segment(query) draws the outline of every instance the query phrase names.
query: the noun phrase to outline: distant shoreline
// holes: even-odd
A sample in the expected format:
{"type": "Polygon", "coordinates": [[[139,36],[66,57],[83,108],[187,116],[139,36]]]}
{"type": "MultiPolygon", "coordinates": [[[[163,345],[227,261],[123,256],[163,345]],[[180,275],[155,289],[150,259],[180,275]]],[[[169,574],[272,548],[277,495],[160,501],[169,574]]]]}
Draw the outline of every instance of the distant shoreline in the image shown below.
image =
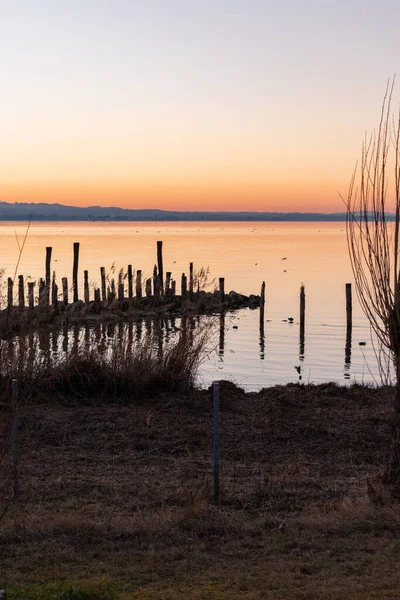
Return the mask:
{"type": "MultiPolygon", "coordinates": [[[[131,222],[135,221],[152,222],[189,222],[193,221],[216,222],[258,222],[262,221],[283,222],[345,222],[347,218],[347,212],[329,213],[299,212],[282,212],[222,211],[170,211],[158,209],[125,209],[118,207],[102,207],[98,206],[80,207],[57,204],[10,203],[0,202],[0,221],[37,221],[62,222],[66,221],[89,222],[131,222]]],[[[394,220],[394,215],[388,213],[385,217],[389,220],[394,220]]]]}

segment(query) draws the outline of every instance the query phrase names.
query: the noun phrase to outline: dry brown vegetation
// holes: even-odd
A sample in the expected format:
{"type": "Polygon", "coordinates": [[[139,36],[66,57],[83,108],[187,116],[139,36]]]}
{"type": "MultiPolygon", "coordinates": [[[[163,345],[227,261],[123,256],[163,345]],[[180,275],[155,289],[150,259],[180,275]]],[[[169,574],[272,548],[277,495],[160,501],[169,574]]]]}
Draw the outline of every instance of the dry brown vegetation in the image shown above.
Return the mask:
{"type": "MultiPolygon", "coordinates": [[[[96,599],[255,599],[267,598],[382,599],[399,597],[400,573],[398,567],[400,523],[400,504],[378,483],[389,439],[393,389],[383,388],[287,385],[247,394],[225,382],[221,386],[221,440],[222,494],[219,506],[212,502],[212,393],[192,390],[182,394],[159,393],[152,397],[98,397],[89,404],[70,396],[41,396],[21,406],[21,496],[0,521],[0,587],[5,586],[11,599],[96,599]]],[[[4,479],[10,466],[6,462],[1,468],[4,479]]]]}

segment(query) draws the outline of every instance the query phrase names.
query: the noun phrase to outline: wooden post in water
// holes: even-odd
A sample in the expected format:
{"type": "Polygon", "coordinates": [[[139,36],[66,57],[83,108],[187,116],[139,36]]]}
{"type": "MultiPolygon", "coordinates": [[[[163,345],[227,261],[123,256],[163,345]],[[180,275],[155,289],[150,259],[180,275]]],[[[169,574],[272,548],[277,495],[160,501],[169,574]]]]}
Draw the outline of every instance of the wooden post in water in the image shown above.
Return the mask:
{"type": "Polygon", "coordinates": [[[101,281],[101,295],[103,303],[105,300],[106,302],[107,297],[106,290],[106,282],[105,271],[105,267],[100,267],[101,281]]]}
{"type": "Polygon", "coordinates": [[[65,307],[68,305],[68,281],[66,277],[63,277],[62,280],[63,298],[63,303],[65,307]]]}
{"type": "Polygon", "coordinates": [[[58,285],[57,285],[54,280],[52,288],[52,306],[55,308],[59,307],[58,306],[58,285]]]}
{"type": "Polygon", "coordinates": [[[146,279],[145,290],[146,296],[148,299],[151,298],[152,292],[152,282],[151,278],[147,278],[149,279],[146,279]]]}
{"type": "Polygon", "coordinates": [[[35,282],[28,282],[28,301],[29,309],[32,310],[34,309],[34,292],[35,282]]]}
{"type": "Polygon", "coordinates": [[[175,297],[176,293],[176,282],[174,278],[171,283],[171,293],[172,297],[175,297]]]}
{"type": "Polygon", "coordinates": [[[181,292],[182,300],[186,298],[187,292],[187,278],[185,274],[186,273],[182,273],[181,284],[181,292]]]}
{"type": "Polygon", "coordinates": [[[88,274],[88,270],[84,270],[84,301],[87,305],[89,302],[90,297],[89,290],[89,285],[88,274]]]}
{"type": "Polygon", "coordinates": [[[157,304],[160,298],[160,295],[162,287],[160,278],[158,275],[155,279],[154,288],[154,300],[157,304]]]}
{"type": "Polygon", "coordinates": [[[189,269],[189,297],[190,301],[193,301],[193,288],[194,284],[193,271],[193,262],[190,262],[189,269]]]}
{"type": "Polygon", "coordinates": [[[132,265],[128,265],[128,298],[130,302],[131,303],[133,296],[133,276],[132,265]]]}
{"type": "Polygon", "coordinates": [[[263,329],[264,325],[264,321],[265,301],[265,283],[263,280],[261,288],[260,307],[260,329],[263,329]]]}
{"type": "Polygon", "coordinates": [[[214,500],[217,504],[219,501],[220,490],[219,487],[219,399],[220,393],[219,382],[214,382],[212,387],[213,391],[213,457],[214,493],[214,500]]]}
{"type": "MultiPolygon", "coordinates": [[[[140,299],[141,297],[142,299],[142,272],[141,270],[137,270],[136,275],[136,297],[140,299]]],[[[150,294],[151,296],[151,291],[150,294]]]]}
{"type": "Polygon", "coordinates": [[[73,244],[73,255],[74,253],[73,262],[73,301],[74,303],[78,302],[79,297],[78,296],[78,273],[79,253],[79,249],[80,245],[78,241],[73,244]]]}
{"type": "Polygon", "coordinates": [[[18,385],[16,379],[12,379],[11,385],[12,389],[12,412],[13,416],[12,437],[12,464],[13,486],[13,498],[14,502],[17,499],[19,490],[19,482],[18,459],[18,425],[19,427],[18,418],[18,385]]]}
{"type": "Polygon", "coordinates": [[[13,281],[11,277],[8,277],[8,281],[7,279],[8,284],[7,301],[7,305],[9,309],[12,308],[13,304],[13,281]]]}
{"type": "Polygon", "coordinates": [[[121,281],[118,285],[118,300],[121,302],[125,301],[124,300],[124,283],[122,282],[121,281]]]}
{"type": "Polygon", "coordinates": [[[19,279],[18,287],[19,307],[21,310],[25,307],[24,288],[24,279],[23,275],[19,275],[18,279],[19,279]]]}
{"type": "Polygon", "coordinates": [[[58,287],[56,283],[56,274],[54,270],[52,280],[52,289],[51,302],[53,307],[57,307],[58,301],[58,287]]]}
{"type": "Polygon", "coordinates": [[[95,288],[94,293],[94,301],[97,306],[99,306],[101,302],[101,295],[100,288],[95,288]]]}
{"type": "Polygon", "coordinates": [[[45,282],[42,278],[40,278],[39,283],[39,294],[38,292],[39,300],[39,305],[42,309],[45,305],[46,301],[46,296],[45,291],[46,287],[45,282]]]}
{"type": "Polygon", "coordinates": [[[305,288],[303,284],[302,283],[300,290],[300,338],[303,337],[304,339],[305,327],[305,288]]]}
{"type": "Polygon", "coordinates": [[[161,287],[160,291],[162,295],[163,293],[163,263],[162,248],[163,242],[161,241],[157,241],[157,254],[158,274],[159,275],[161,282],[161,287]]]}
{"type": "Polygon", "coordinates": [[[165,295],[168,296],[170,292],[171,273],[172,272],[167,272],[166,274],[165,291],[165,295]]]}
{"type": "Polygon", "coordinates": [[[225,301],[225,278],[221,277],[219,279],[219,283],[220,297],[221,303],[225,301]]]}
{"type": "Polygon", "coordinates": [[[45,283],[50,289],[50,284],[51,278],[50,280],[51,269],[51,265],[52,247],[46,247],[46,253],[45,270],[46,268],[45,277],[45,283]]]}
{"type": "Polygon", "coordinates": [[[157,284],[157,278],[158,276],[157,267],[158,266],[154,265],[153,272],[153,291],[155,295],[155,292],[157,284]]]}
{"type": "Polygon", "coordinates": [[[346,283],[345,287],[346,293],[346,317],[347,329],[351,330],[352,326],[352,287],[351,283],[346,283]]]}

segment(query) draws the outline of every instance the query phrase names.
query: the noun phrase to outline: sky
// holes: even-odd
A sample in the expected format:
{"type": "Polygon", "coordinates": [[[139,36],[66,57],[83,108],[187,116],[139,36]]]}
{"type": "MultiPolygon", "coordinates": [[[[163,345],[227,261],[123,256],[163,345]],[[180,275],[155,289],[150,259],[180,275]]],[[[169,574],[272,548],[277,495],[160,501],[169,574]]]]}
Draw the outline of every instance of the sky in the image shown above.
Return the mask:
{"type": "Polygon", "coordinates": [[[377,126],[387,80],[399,73],[392,104],[397,110],[400,98],[400,2],[394,0],[123,0],[1,0],[0,11],[0,200],[7,202],[57,202],[81,206],[97,205],[178,210],[343,211],[338,191],[345,195],[366,133],[377,126]]]}

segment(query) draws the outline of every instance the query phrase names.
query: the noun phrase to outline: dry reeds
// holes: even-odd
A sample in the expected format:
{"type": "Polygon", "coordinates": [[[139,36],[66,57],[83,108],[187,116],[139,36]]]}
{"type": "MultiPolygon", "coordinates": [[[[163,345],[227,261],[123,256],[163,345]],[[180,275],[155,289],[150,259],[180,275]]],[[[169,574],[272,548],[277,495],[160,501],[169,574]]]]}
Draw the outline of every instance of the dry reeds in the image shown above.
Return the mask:
{"type": "Polygon", "coordinates": [[[60,356],[41,352],[37,344],[27,352],[20,352],[5,356],[7,344],[3,342],[3,359],[0,364],[0,398],[8,397],[12,378],[16,378],[25,401],[33,396],[54,394],[69,395],[87,398],[110,395],[134,399],[141,395],[153,395],[163,391],[173,392],[177,391],[185,393],[195,386],[199,367],[212,342],[213,333],[210,325],[203,325],[191,332],[181,331],[176,339],[160,347],[159,338],[154,332],[147,333],[138,344],[133,344],[126,331],[122,336],[115,336],[105,350],[99,351],[94,337],[77,343],[70,351],[60,356]]]}

